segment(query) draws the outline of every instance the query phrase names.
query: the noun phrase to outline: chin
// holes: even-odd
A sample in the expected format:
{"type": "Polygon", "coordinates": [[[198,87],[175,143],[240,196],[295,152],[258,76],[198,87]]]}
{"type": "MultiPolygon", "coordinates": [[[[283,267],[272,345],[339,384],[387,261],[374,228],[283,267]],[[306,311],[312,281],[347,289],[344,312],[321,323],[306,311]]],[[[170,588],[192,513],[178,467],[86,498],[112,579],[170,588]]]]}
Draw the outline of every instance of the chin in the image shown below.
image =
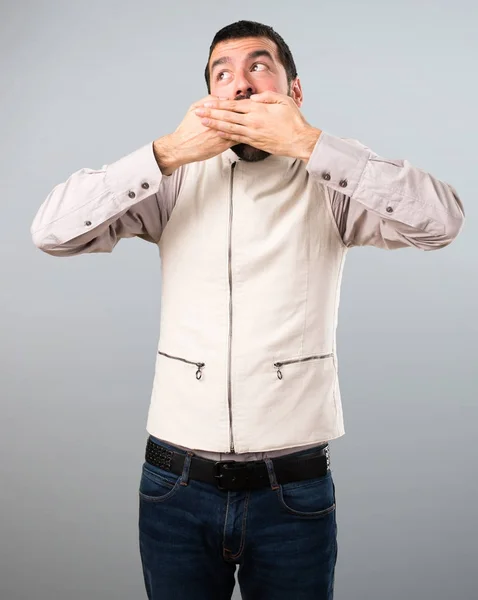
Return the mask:
{"type": "Polygon", "coordinates": [[[246,144],[240,143],[230,147],[237,155],[241,159],[247,162],[257,162],[263,160],[271,155],[269,153],[246,144]]]}

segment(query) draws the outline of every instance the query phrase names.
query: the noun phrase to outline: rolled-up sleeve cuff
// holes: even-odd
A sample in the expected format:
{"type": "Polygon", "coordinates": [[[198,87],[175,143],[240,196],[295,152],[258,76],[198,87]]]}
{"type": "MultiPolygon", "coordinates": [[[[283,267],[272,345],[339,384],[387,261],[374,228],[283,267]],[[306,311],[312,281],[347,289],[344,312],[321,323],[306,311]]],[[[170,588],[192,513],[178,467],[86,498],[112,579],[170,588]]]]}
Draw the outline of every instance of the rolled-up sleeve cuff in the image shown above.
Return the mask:
{"type": "Polygon", "coordinates": [[[372,152],[365,148],[322,131],[306,166],[308,172],[330,188],[343,193],[349,196],[353,195],[361,179],[372,152]]]}
{"type": "Polygon", "coordinates": [[[153,143],[151,142],[117,161],[107,166],[105,176],[105,183],[116,199],[119,205],[123,203],[132,204],[131,200],[138,202],[153,194],[158,192],[160,185],[163,176],[155,158],[153,150],[153,143]]]}

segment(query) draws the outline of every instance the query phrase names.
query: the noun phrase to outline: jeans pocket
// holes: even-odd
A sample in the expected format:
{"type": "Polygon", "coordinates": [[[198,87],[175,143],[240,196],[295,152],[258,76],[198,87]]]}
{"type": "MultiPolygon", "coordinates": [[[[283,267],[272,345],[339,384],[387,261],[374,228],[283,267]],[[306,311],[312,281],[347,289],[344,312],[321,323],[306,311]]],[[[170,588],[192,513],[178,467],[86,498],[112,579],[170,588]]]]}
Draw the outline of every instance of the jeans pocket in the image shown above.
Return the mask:
{"type": "Polygon", "coordinates": [[[162,502],[170,498],[177,493],[180,487],[180,476],[165,470],[144,461],[142,468],[141,476],[138,493],[141,499],[148,502],[162,502]]]}
{"type": "Polygon", "coordinates": [[[290,514],[303,517],[316,518],[323,517],[335,511],[335,486],[333,480],[331,471],[329,469],[326,474],[316,478],[283,484],[276,490],[277,496],[282,507],[290,514]]]}

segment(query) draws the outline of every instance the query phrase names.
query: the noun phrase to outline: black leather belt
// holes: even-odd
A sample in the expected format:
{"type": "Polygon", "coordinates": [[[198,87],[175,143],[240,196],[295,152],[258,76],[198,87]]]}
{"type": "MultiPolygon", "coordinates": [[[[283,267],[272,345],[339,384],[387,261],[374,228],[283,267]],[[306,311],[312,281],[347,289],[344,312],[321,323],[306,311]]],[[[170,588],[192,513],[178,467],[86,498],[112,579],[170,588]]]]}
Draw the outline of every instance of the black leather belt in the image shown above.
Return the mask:
{"type": "MultiPolygon", "coordinates": [[[[256,489],[271,486],[265,461],[215,461],[196,456],[192,456],[190,465],[189,478],[216,485],[219,489],[227,491],[236,491],[250,489],[256,489]]],[[[271,459],[273,464],[277,482],[281,484],[324,476],[329,468],[329,451],[328,442],[317,446],[298,456],[287,455],[271,459]]],[[[180,476],[182,473],[186,454],[175,452],[163,446],[148,438],[146,446],[145,458],[146,462],[180,476]]]]}

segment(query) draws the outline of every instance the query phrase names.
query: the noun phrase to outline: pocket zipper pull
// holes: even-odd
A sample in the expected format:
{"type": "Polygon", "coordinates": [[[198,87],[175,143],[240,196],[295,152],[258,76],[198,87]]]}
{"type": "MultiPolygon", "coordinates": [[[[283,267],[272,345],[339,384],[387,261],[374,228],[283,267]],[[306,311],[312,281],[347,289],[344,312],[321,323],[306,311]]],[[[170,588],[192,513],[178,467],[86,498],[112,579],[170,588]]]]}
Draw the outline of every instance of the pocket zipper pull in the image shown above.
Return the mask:
{"type": "Polygon", "coordinates": [[[283,377],[282,372],[280,369],[280,367],[283,365],[280,363],[275,363],[274,366],[276,367],[277,371],[277,376],[279,380],[282,380],[283,377]]]}
{"type": "Polygon", "coordinates": [[[202,369],[205,365],[205,363],[196,363],[196,365],[198,368],[196,372],[196,379],[199,380],[202,378],[202,369]]]}

